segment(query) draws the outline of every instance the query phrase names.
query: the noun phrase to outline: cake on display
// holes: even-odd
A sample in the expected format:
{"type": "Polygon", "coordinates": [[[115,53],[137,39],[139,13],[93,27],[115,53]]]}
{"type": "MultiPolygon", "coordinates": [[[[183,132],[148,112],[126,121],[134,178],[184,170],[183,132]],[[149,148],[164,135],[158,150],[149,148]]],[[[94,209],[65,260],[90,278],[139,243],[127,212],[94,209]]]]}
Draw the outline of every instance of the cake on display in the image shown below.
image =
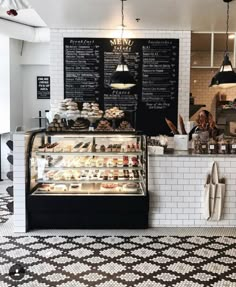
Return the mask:
{"type": "Polygon", "coordinates": [[[124,117],[124,111],[119,109],[118,107],[112,107],[114,108],[107,109],[105,112],[105,113],[104,117],[108,119],[119,119],[124,117]]]}
{"type": "Polygon", "coordinates": [[[109,121],[104,119],[102,120],[100,120],[97,126],[96,131],[113,131],[113,129],[109,121]]]}
{"type": "Polygon", "coordinates": [[[83,131],[84,130],[88,130],[88,129],[90,125],[90,121],[88,119],[82,118],[77,118],[73,124],[70,128],[73,130],[83,131]]]}
{"type": "Polygon", "coordinates": [[[49,131],[66,131],[67,129],[67,125],[65,120],[60,117],[60,115],[56,114],[54,117],[53,121],[50,123],[47,129],[49,131]]]}
{"type": "Polygon", "coordinates": [[[99,104],[97,103],[83,103],[83,107],[81,112],[81,116],[83,117],[90,118],[94,118],[98,119],[102,117],[103,113],[103,111],[99,109],[99,104]]]}
{"type": "Polygon", "coordinates": [[[117,129],[117,131],[134,131],[134,129],[131,124],[127,121],[122,121],[117,129]]]}
{"type": "Polygon", "coordinates": [[[52,121],[48,126],[47,131],[72,131],[70,130],[78,131],[95,131],[112,131],[117,132],[124,131],[128,131],[132,132],[134,129],[130,121],[125,118],[125,112],[117,107],[112,107],[104,111],[100,109],[99,104],[94,102],[86,102],[82,103],[78,102],[73,99],[65,99],[60,102],[58,108],[55,110],[57,111],[52,121]]]}

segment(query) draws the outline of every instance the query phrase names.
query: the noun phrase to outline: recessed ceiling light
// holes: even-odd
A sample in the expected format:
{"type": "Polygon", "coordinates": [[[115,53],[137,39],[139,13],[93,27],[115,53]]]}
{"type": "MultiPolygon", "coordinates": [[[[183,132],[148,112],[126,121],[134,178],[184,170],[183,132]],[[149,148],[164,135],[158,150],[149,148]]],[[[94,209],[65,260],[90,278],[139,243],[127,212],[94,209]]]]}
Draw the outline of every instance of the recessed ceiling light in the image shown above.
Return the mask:
{"type": "Polygon", "coordinates": [[[228,39],[234,39],[235,38],[235,34],[230,34],[228,37],[228,39]]]}

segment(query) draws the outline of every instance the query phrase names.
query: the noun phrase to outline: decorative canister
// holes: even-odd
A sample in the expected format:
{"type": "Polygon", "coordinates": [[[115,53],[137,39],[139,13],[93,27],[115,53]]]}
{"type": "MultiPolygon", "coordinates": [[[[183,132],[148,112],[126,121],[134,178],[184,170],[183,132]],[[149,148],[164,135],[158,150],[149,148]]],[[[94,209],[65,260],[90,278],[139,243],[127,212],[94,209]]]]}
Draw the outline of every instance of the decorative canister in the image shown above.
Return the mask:
{"type": "Polygon", "coordinates": [[[223,139],[219,140],[218,145],[218,153],[221,154],[227,154],[228,152],[228,143],[226,139],[225,138],[221,138],[223,139]]]}
{"type": "Polygon", "coordinates": [[[201,142],[199,137],[197,136],[195,136],[193,140],[193,151],[195,154],[199,154],[203,153],[201,151],[201,142]]]}
{"type": "Polygon", "coordinates": [[[201,154],[207,154],[208,152],[208,146],[207,142],[203,141],[201,141],[201,154]]]}
{"type": "Polygon", "coordinates": [[[236,154],[236,138],[232,138],[230,141],[229,146],[229,152],[232,154],[236,154]]]}
{"type": "Polygon", "coordinates": [[[216,141],[212,138],[211,138],[208,143],[208,154],[217,154],[218,150],[218,145],[216,141]]]}

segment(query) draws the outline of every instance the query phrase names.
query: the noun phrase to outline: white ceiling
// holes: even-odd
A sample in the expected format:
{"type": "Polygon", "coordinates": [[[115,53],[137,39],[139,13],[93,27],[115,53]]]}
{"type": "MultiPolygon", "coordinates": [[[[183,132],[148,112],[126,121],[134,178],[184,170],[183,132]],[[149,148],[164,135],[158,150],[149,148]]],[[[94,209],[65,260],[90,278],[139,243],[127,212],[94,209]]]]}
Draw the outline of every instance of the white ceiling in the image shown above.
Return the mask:
{"type": "MultiPolygon", "coordinates": [[[[154,29],[183,30],[204,31],[225,31],[226,11],[226,4],[221,0],[128,0],[124,2],[125,8],[125,23],[128,29],[154,29]],[[138,24],[135,18],[142,18],[138,24]]],[[[50,28],[71,28],[104,29],[114,29],[121,24],[121,0],[49,0],[45,1],[39,0],[30,0],[28,1],[50,28]]],[[[230,31],[236,31],[236,0],[230,2],[230,31]]]]}
{"type": "MultiPolygon", "coordinates": [[[[226,28],[226,4],[221,0],[128,0],[124,2],[125,10],[125,23],[128,30],[139,29],[178,30],[207,31],[224,32],[226,28]],[[136,18],[142,19],[137,23],[136,18]]],[[[49,0],[45,1],[39,0],[28,0],[33,9],[19,10],[17,17],[8,16],[4,10],[0,9],[0,17],[12,21],[36,27],[45,27],[46,25],[50,28],[71,28],[94,29],[108,29],[115,30],[121,23],[121,0],[49,0]]],[[[233,0],[230,4],[230,31],[236,31],[236,0],[233,0]]]]}
{"type": "Polygon", "coordinates": [[[23,9],[18,11],[18,15],[16,16],[10,16],[6,13],[6,9],[0,8],[0,18],[15,22],[23,24],[34,27],[45,27],[47,26],[45,23],[34,9],[23,9]]]}

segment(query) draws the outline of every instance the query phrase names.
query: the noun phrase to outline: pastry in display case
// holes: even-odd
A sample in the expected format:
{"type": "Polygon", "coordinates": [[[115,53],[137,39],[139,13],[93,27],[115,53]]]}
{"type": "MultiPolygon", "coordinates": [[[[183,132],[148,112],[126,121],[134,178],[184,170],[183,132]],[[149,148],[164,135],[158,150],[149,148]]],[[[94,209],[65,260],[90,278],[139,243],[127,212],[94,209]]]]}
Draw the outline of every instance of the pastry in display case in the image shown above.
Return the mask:
{"type": "MultiPolygon", "coordinates": [[[[120,228],[126,228],[128,218],[120,220],[118,214],[127,213],[126,216],[133,218],[129,215],[135,207],[135,202],[138,201],[137,208],[144,215],[140,223],[131,221],[130,222],[129,228],[143,228],[147,227],[148,207],[147,176],[146,138],[144,135],[134,132],[49,132],[36,132],[30,141],[28,164],[29,168],[28,187],[28,199],[27,203],[29,207],[31,220],[29,220],[30,225],[38,227],[38,222],[41,222],[39,214],[35,210],[40,209],[40,203],[42,211],[48,205],[49,220],[55,216],[48,204],[50,203],[52,208],[60,212],[60,206],[65,218],[72,216],[71,212],[81,214],[80,204],[83,202],[83,208],[87,205],[87,210],[85,213],[90,209],[101,210],[103,215],[111,216],[110,221],[115,210],[117,210],[113,221],[114,227],[120,222],[120,228]],[[74,210],[74,205],[77,200],[78,204],[78,210],[74,210]],[[73,207],[71,210],[69,204],[69,202],[73,207]],[[63,201],[67,205],[63,207],[63,201]],[[38,216],[34,215],[35,211],[38,216]],[[134,206],[130,206],[133,202],[134,206]],[[143,202],[143,206],[139,205],[143,202]],[[99,202],[103,199],[102,203],[99,202]]],[[[85,227],[112,227],[112,222],[110,222],[111,226],[106,226],[104,219],[98,224],[89,224],[85,227]]],[[[80,220],[87,222],[87,220],[81,220],[85,216],[83,213],[80,220]]],[[[64,224],[62,228],[67,228],[64,224]]],[[[80,223],[77,227],[81,227],[80,223]]]]}

